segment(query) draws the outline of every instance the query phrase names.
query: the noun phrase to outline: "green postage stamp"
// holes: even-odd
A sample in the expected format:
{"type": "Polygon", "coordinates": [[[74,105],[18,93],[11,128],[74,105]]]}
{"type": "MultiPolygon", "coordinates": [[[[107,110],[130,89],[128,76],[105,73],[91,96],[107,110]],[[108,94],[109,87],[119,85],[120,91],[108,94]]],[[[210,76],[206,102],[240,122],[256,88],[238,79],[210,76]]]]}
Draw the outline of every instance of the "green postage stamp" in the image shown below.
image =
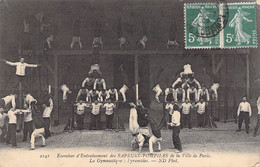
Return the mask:
{"type": "Polygon", "coordinates": [[[243,48],[258,47],[257,37],[255,3],[215,3],[197,3],[193,4],[184,4],[185,16],[185,49],[191,49],[195,48],[199,49],[208,48],[243,48]]]}

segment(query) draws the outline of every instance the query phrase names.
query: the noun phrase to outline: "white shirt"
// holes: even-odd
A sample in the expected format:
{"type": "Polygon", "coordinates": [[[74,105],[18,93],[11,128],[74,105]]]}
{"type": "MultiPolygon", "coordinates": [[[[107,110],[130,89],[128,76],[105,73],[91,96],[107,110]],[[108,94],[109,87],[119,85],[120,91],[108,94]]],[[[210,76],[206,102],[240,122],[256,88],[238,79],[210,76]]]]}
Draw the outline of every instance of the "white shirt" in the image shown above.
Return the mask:
{"type": "Polygon", "coordinates": [[[183,103],[182,106],[182,113],[185,114],[189,114],[190,112],[190,110],[192,107],[191,103],[183,103]]]}
{"type": "Polygon", "coordinates": [[[179,126],[180,124],[180,120],[181,116],[179,111],[174,111],[172,115],[172,119],[171,123],[175,126],[179,126]]]}
{"type": "Polygon", "coordinates": [[[6,105],[11,102],[12,104],[12,108],[15,109],[16,108],[15,97],[14,95],[9,95],[7,96],[3,98],[1,98],[5,101],[5,105],[6,105]]]}
{"type": "Polygon", "coordinates": [[[116,106],[112,103],[106,103],[106,105],[105,103],[103,107],[107,108],[106,109],[105,113],[106,115],[110,115],[113,114],[113,110],[115,107],[116,106]]]}
{"type": "Polygon", "coordinates": [[[45,118],[49,118],[53,109],[53,101],[50,97],[49,102],[50,102],[50,106],[45,108],[43,112],[43,117],[45,118]]]}
{"type": "Polygon", "coordinates": [[[84,103],[80,103],[82,104],[78,103],[76,104],[77,108],[77,114],[81,115],[84,114],[85,108],[86,107],[88,107],[88,105],[84,103]]]}
{"type": "Polygon", "coordinates": [[[132,134],[136,134],[138,132],[139,126],[137,120],[137,116],[138,118],[137,112],[135,108],[131,108],[130,110],[129,123],[129,128],[132,134]]]}
{"type": "Polygon", "coordinates": [[[16,75],[21,76],[25,76],[25,71],[26,67],[37,67],[37,65],[24,63],[18,62],[13,63],[13,62],[6,61],[7,64],[12,66],[16,66],[16,75]]]}
{"type": "Polygon", "coordinates": [[[165,109],[169,110],[169,114],[172,115],[173,111],[173,104],[169,103],[167,103],[165,107],[165,109]]]}
{"type": "Polygon", "coordinates": [[[92,112],[91,110],[92,114],[97,115],[100,113],[100,106],[102,106],[102,104],[100,103],[94,104],[96,103],[92,103],[92,112]]]}
{"type": "Polygon", "coordinates": [[[247,102],[241,102],[239,105],[237,112],[237,115],[239,115],[241,111],[248,112],[249,112],[249,116],[251,116],[251,105],[247,102]]]}
{"type": "Polygon", "coordinates": [[[27,94],[25,98],[25,102],[30,105],[29,106],[30,108],[31,106],[30,107],[31,102],[34,102],[34,100],[37,104],[37,100],[30,94],[27,94]]]}
{"type": "Polygon", "coordinates": [[[260,97],[259,95],[257,102],[258,114],[260,114],[260,97]]]}
{"type": "Polygon", "coordinates": [[[197,111],[200,115],[201,114],[205,113],[206,105],[206,103],[204,102],[202,103],[198,103],[194,106],[199,108],[198,109],[197,111]]]}
{"type": "Polygon", "coordinates": [[[12,110],[11,108],[8,112],[9,124],[16,124],[17,122],[17,118],[15,114],[17,114],[21,111],[17,110],[13,111],[12,110]]]}
{"type": "Polygon", "coordinates": [[[27,109],[23,110],[19,110],[24,113],[24,122],[28,122],[32,121],[32,114],[31,110],[27,109]]]}

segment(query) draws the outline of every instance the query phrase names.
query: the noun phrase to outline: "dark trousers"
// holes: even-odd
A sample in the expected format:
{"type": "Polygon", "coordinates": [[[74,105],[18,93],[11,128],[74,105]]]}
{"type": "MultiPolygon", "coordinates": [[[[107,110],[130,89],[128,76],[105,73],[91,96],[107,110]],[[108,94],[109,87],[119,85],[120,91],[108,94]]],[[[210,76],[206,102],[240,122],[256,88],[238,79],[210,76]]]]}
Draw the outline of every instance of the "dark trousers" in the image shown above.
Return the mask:
{"type": "Polygon", "coordinates": [[[8,130],[6,138],[6,143],[8,143],[9,145],[10,141],[11,140],[13,146],[14,146],[18,145],[16,143],[16,130],[17,124],[9,124],[8,126],[8,130]]]}
{"type": "Polygon", "coordinates": [[[94,129],[92,128],[95,127],[95,129],[102,129],[101,122],[101,114],[100,113],[96,115],[95,116],[92,112],[91,115],[91,117],[90,130],[94,129]]]}
{"type": "Polygon", "coordinates": [[[201,114],[197,113],[197,126],[199,127],[203,127],[205,120],[205,113],[201,114]]]}
{"type": "Polygon", "coordinates": [[[31,137],[31,135],[33,131],[33,121],[28,121],[30,122],[24,122],[23,136],[23,140],[27,141],[27,136],[29,133],[29,140],[31,137]]]}
{"type": "Polygon", "coordinates": [[[238,128],[240,131],[242,126],[243,120],[245,120],[246,132],[249,132],[249,112],[246,112],[240,111],[239,117],[238,128]]]}
{"type": "Polygon", "coordinates": [[[18,85],[16,87],[18,86],[19,87],[20,82],[21,84],[21,86],[22,92],[26,92],[27,90],[27,83],[26,85],[27,77],[25,76],[18,76],[17,74],[18,80],[18,85]]]}
{"type": "Polygon", "coordinates": [[[260,113],[259,115],[258,113],[256,126],[254,130],[254,135],[256,136],[258,130],[260,126],[260,113]]]}
{"type": "Polygon", "coordinates": [[[1,135],[0,136],[0,141],[4,141],[4,138],[7,133],[7,126],[5,125],[1,128],[0,128],[2,131],[1,135]]]}
{"type": "Polygon", "coordinates": [[[191,114],[190,113],[188,114],[183,114],[182,112],[181,121],[181,127],[185,127],[187,124],[190,130],[192,128],[191,125],[191,114]]]}
{"type": "Polygon", "coordinates": [[[113,123],[114,113],[110,115],[106,115],[106,128],[108,129],[112,129],[113,125],[113,123]]]}
{"type": "Polygon", "coordinates": [[[180,126],[174,126],[173,128],[172,139],[174,147],[178,150],[182,151],[182,148],[180,139],[179,135],[180,131],[180,126]]]}
{"type": "Polygon", "coordinates": [[[50,130],[50,117],[45,117],[47,118],[43,118],[45,124],[44,128],[45,132],[45,138],[48,137],[52,136],[51,135],[49,128],[50,130]]]}
{"type": "Polygon", "coordinates": [[[82,115],[76,114],[76,115],[77,129],[80,130],[84,129],[84,119],[85,115],[83,113],[82,115]]]}

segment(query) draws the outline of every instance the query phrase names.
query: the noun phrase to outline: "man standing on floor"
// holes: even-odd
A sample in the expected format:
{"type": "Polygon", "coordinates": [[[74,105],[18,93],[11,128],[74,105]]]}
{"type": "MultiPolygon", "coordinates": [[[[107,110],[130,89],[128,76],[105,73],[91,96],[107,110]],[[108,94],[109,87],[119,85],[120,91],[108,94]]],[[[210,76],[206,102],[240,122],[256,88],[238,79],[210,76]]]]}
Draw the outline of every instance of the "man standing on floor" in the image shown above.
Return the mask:
{"type": "MultiPolygon", "coordinates": [[[[31,106],[31,102],[29,107],[29,104],[25,104],[24,118],[24,122],[23,137],[23,141],[27,141],[27,137],[29,133],[29,140],[31,137],[31,135],[33,131],[33,122],[32,117],[31,106]]],[[[36,101],[33,101],[33,103],[36,103],[36,101]]]]}
{"type": "Polygon", "coordinates": [[[190,109],[193,108],[191,104],[192,103],[190,103],[188,98],[186,98],[185,103],[184,102],[181,107],[182,109],[181,127],[184,128],[187,123],[190,130],[192,128],[191,123],[191,118],[190,109]]]}
{"type": "Polygon", "coordinates": [[[257,121],[256,126],[254,130],[254,137],[256,137],[257,132],[260,126],[260,95],[257,100],[257,110],[258,108],[257,121]]]}
{"type": "Polygon", "coordinates": [[[17,147],[16,138],[16,132],[17,122],[17,118],[16,114],[18,114],[21,112],[18,110],[16,110],[12,108],[8,111],[9,124],[8,125],[8,131],[6,137],[6,144],[10,144],[10,141],[11,139],[12,147],[16,148],[17,147]]]}
{"type": "Polygon", "coordinates": [[[197,112],[197,126],[200,128],[204,127],[202,126],[205,125],[205,116],[206,108],[207,104],[205,103],[203,99],[200,99],[200,102],[195,105],[195,107],[198,107],[197,112]]]}
{"type": "Polygon", "coordinates": [[[45,133],[45,137],[46,139],[51,136],[50,129],[50,124],[51,120],[50,116],[51,118],[51,113],[53,109],[53,101],[51,97],[49,97],[47,104],[43,104],[43,108],[44,108],[43,114],[42,116],[45,123],[45,129],[44,127],[45,133]]]}
{"type": "Polygon", "coordinates": [[[180,130],[180,120],[181,116],[179,110],[176,109],[173,111],[172,120],[170,123],[167,124],[173,127],[173,131],[172,136],[173,144],[175,148],[176,149],[177,149],[176,153],[178,153],[182,152],[182,150],[181,141],[179,136],[180,130]]]}
{"type": "Polygon", "coordinates": [[[91,115],[91,119],[90,128],[88,129],[92,130],[95,125],[95,129],[99,129],[100,130],[102,129],[101,120],[100,108],[102,105],[102,103],[98,103],[98,102],[97,98],[92,105],[90,107],[92,108],[91,115]]]}
{"type": "Polygon", "coordinates": [[[243,120],[245,120],[246,132],[248,135],[249,133],[249,118],[251,115],[251,106],[247,101],[247,100],[246,96],[243,96],[242,101],[239,105],[237,112],[238,118],[239,116],[238,128],[237,132],[241,131],[241,128],[243,120]]]}

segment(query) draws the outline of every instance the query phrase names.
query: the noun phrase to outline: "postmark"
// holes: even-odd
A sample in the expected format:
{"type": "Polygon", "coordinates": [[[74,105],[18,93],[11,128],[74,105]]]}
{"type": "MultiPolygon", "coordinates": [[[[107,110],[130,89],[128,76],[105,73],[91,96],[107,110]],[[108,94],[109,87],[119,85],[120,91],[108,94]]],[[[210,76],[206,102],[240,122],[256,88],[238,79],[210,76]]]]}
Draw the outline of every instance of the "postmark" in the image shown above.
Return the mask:
{"type": "Polygon", "coordinates": [[[226,25],[228,17],[228,8],[226,4],[210,3],[197,3],[193,4],[185,4],[185,38],[186,48],[216,48],[220,46],[220,32],[226,25]]]}
{"type": "Polygon", "coordinates": [[[187,3],[184,5],[185,21],[185,48],[188,49],[225,48],[250,47],[257,47],[257,35],[255,13],[255,3],[229,3],[221,2],[219,3],[187,3]],[[249,24],[245,23],[248,22],[249,24]]]}

